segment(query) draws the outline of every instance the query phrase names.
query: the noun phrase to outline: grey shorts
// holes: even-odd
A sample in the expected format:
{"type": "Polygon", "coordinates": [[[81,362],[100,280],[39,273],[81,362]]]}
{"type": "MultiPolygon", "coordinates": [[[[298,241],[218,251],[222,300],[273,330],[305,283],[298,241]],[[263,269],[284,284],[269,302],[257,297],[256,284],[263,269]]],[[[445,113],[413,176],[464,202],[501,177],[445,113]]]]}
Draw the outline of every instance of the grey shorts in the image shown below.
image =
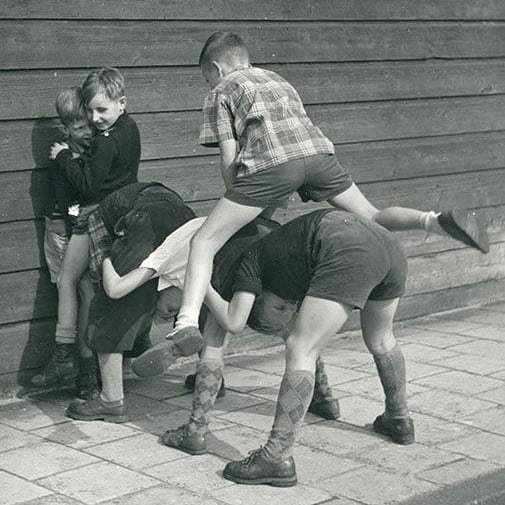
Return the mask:
{"type": "Polygon", "coordinates": [[[238,178],[234,182],[232,188],[226,192],[225,197],[233,202],[244,205],[264,208],[269,206],[278,207],[284,205],[289,197],[297,190],[303,201],[322,201],[330,199],[350,188],[353,182],[350,176],[340,164],[335,155],[321,154],[291,161],[256,173],[238,178]]]}

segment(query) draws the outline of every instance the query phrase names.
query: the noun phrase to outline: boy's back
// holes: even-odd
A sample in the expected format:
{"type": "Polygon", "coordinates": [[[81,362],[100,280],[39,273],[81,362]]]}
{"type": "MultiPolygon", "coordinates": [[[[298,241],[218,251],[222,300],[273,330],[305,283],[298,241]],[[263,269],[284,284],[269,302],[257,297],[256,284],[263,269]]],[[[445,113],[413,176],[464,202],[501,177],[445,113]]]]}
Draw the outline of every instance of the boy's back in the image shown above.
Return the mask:
{"type": "Polygon", "coordinates": [[[206,97],[203,108],[203,123],[200,135],[200,143],[210,147],[227,138],[236,138],[239,145],[239,153],[237,159],[237,176],[254,173],[293,160],[319,154],[334,154],[334,146],[309,119],[297,91],[284,79],[274,72],[255,67],[236,70],[225,77],[206,97]]]}

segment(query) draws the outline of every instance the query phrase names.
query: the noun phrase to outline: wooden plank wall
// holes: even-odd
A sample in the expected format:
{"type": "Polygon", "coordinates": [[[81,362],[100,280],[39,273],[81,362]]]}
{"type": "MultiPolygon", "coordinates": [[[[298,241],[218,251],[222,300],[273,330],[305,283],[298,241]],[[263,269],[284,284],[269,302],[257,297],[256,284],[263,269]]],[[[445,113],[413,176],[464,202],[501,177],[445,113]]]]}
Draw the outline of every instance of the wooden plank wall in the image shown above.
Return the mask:
{"type": "MultiPolygon", "coordinates": [[[[312,118],[335,143],[339,158],[372,201],[380,207],[392,204],[439,209],[460,206],[477,209],[489,219],[492,245],[487,257],[447,239],[409,232],[402,235],[410,260],[409,290],[401,305],[400,317],[406,318],[502,298],[505,285],[505,236],[503,229],[505,202],[504,160],[505,156],[505,3],[500,0],[431,0],[420,2],[401,0],[290,0],[256,0],[254,7],[246,0],[187,1],[183,0],[68,0],[64,4],[51,0],[4,0],[0,5],[0,334],[0,386],[5,392],[27,373],[44,362],[53,333],[56,295],[43,262],[41,218],[47,201],[47,150],[55,136],[54,97],[60,88],[81,83],[90,69],[105,65],[120,67],[127,79],[129,110],[140,127],[142,139],[142,180],[160,180],[177,190],[201,213],[207,212],[222,191],[216,151],[197,146],[200,107],[206,89],[196,64],[204,40],[217,29],[240,32],[250,46],[253,62],[281,73],[297,87],[312,118]]],[[[282,221],[311,208],[293,200],[289,209],[277,212],[282,221]]]]}

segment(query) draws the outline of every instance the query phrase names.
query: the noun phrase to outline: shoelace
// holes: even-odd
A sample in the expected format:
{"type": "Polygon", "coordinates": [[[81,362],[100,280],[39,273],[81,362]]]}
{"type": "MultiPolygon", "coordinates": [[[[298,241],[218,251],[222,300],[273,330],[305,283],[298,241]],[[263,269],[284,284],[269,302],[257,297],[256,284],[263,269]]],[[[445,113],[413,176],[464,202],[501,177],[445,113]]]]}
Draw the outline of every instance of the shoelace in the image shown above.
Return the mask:
{"type": "Polygon", "coordinates": [[[251,465],[255,460],[263,451],[263,446],[260,446],[260,448],[250,451],[249,452],[247,457],[243,460],[242,464],[247,467],[251,465]]]}

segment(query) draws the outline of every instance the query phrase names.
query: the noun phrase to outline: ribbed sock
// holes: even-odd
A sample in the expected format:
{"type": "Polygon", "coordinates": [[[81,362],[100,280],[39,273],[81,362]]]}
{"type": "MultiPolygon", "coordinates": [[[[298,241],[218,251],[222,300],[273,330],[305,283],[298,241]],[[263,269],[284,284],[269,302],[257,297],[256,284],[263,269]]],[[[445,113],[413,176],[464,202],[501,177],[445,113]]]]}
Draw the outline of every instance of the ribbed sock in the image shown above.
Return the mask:
{"type": "Polygon", "coordinates": [[[408,409],[406,397],[406,370],[404,357],[400,347],[397,343],[392,350],[383,354],[374,354],[374,359],[385,395],[385,413],[387,417],[395,418],[399,418],[408,416],[408,409]]]}
{"type": "Polygon", "coordinates": [[[278,462],[282,461],[288,458],[292,455],[294,443],[312,398],[315,378],[314,373],[303,370],[297,370],[293,371],[286,371],[283,378],[280,386],[273,426],[268,440],[264,448],[267,457],[273,461],[278,462]]]}
{"type": "Polygon", "coordinates": [[[55,342],[58,344],[71,344],[75,343],[77,336],[77,327],[75,326],[68,327],[64,327],[58,324],[57,323],[55,333],[55,342]]]}

